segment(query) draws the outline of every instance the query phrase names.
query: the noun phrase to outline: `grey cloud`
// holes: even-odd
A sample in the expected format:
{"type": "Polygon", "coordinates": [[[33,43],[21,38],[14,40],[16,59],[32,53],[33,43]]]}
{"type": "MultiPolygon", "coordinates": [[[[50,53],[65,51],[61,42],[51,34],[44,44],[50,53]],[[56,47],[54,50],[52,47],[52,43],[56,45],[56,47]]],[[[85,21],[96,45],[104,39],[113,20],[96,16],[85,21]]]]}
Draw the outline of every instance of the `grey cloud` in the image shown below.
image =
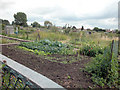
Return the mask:
{"type": "Polygon", "coordinates": [[[90,25],[94,27],[98,27],[108,29],[117,29],[117,25],[112,25],[101,23],[98,22],[94,23],[90,23],[90,25]]]}
{"type": "Polygon", "coordinates": [[[28,17],[28,22],[32,22],[36,21],[41,22],[45,20],[41,17],[28,17]]]}
{"type": "Polygon", "coordinates": [[[71,14],[71,15],[59,17],[59,19],[63,20],[64,21],[78,21],[91,20],[96,19],[97,20],[111,18],[117,18],[118,12],[118,8],[117,10],[118,6],[117,8],[117,3],[114,3],[112,4],[107,7],[101,12],[97,14],[95,14],[95,15],[91,13],[91,14],[86,15],[82,17],[78,17],[74,15],[71,14]]]}
{"type": "Polygon", "coordinates": [[[90,14],[83,17],[72,16],[74,15],[60,17],[58,18],[64,21],[78,21],[91,20],[96,19],[97,20],[111,18],[117,18],[117,9],[113,9],[111,8],[109,9],[104,10],[104,12],[100,14],[94,15],[90,14]]]}
{"type": "Polygon", "coordinates": [[[40,15],[44,15],[49,14],[54,12],[55,13],[58,9],[59,11],[59,7],[40,7],[42,8],[33,9],[32,12],[40,15]]]}
{"type": "MultiPolygon", "coordinates": [[[[84,17],[74,15],[74,13],[65,11],[64,8],[58,7],[51,7],[47,8],[49,7],[45,8],[43,7],[32,10],[31,14],[32,13],[35,13],[41,16],[42,17],[34,17],[28,18],[30,22],[31,21],[35,21],[37,20],[42,22],[45,21],[43,17],[45,16],[43,15],[50,15],[52,16],[51,19],[52,17],[51,21],[52,21],[56,20],[56,19],[61,21],[62,23],[71,22],[86,22],[86,24],[88,24],[94,27],[96,26],[104,28],[115,28],[118,26],[116,25],[108,25],[102,22],[99,21],[101,20],[111,18],[117,18],[118,13],[117,15],[118,10],[117,7],[117,3],[113,3],[107,7],[102,11],[100,13],[93,15],[95,14],[91,14],[93,13],[83,16],[84,17]],[[68,13],[70,14],[67,14],[68,13]]],[[[56,22],[58,21],[54,21],[56,22]]]]}
{"type": "MultiPolygon", "coordinates": [[[[85,22],[90,25],[94,27],[99,27],[101,28],[112,29],[110,28],[114,29],[112,28],[116,29],[117,28],[117,24],[113,24],[105,23],[100,20],[95,19],[93,20],[86,20],[85,22]]],[[[104,20],[104,19],[103,18],[103,20],[104,20]]]]}
{"type": "Polygon", "coordinates": [[[0,0],[0,10],[4,10],[10,7],[10,6],[14,4],[14,2],[8,2],[10,1],[6,2],[2,0],[0,0]]]}

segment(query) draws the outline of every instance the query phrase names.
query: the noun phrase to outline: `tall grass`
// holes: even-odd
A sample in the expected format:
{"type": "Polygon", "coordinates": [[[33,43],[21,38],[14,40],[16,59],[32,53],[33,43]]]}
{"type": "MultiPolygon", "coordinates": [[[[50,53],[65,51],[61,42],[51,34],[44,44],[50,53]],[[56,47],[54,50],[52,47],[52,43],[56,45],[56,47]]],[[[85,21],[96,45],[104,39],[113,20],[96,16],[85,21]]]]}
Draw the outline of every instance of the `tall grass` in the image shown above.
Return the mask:
{"type": "MultiPolygon", "coordinates": [[[[47,39],[55,41],[58,40],[58,41],[61,40],[65,40],[69,38],[70,37],[59,32],[54,33],[54,32],[40,31],[39,35],[40,33],[40,39],[47,39]]],[[[29,39],[34,40],[36,40],[36,38],[38,34],[39,33],[35,32],[29,35],[29,39]]]]}
{"type": "Polygon", "coordinates": [[[13,43],[18,43],[18,41],[6,39],[4,38],[0,38],[0,44],[13,43]]]}
{"type": "MultiPolygon", "coordinates": [[[[71,32],[68,34],[67,35],[63,33],[59,32],[56,30],[57,31],[51,30],[49,30],[45,28],[43,29],[41,29],[40,34],[40,39],[48,39],[54,41],[60,41],[65,42],[63,41],[68,42],[71,44],[75,45],[84,46],[85,44],[89,44],[93,43],[97,45],[100,45],[104,47],[110,44],[108,43],[114,39],[115,40],[117,40],[116,35],[117,34],[110,33],[106,34],[102,32],[100,33],[98,32],[90,34],[87,34],[86,31],[75,32],[71,32]]],[[[14,34],[13,35],[9,35],[9,36],[17,38],[26,39],[27,39],[27,36],[26,31],[27,31],[31,32],[28,34],[28,40],[36,40],[38,33],[37,34],[36,30],[19,30],[19,31],[18,35],[14,34]]]]}
{"type": "Polygon", "coordinates": [[[111,35],[112,37],[107,37],[109,36],[104,34],[105,33],[97,33],[87,34],[86,32],[82,31],[78,33],[73,33],[69,34],[71,38],[70,43],[74,45],[79,45],[81,47],[87,44],[94,44],[102,46],[100,47],[105,47],[109,45],[110,41],[114,40],[118,40],[118,38],[114,36],[116,35],[113,34],[113,37],[112,34],[111,35]]]}

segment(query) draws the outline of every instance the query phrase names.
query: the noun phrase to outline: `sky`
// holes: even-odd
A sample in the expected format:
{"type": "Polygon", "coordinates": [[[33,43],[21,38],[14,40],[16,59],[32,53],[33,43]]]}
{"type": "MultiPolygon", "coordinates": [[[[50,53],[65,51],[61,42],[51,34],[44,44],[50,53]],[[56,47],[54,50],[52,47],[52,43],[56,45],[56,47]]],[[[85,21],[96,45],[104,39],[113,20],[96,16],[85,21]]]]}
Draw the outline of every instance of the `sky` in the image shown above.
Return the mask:
{"type": "Polygon", "coordinates": [[[65,26],[63,25],[68,24],[71,26],[76,26],[77,28],[81,28],[83,25],[85,29],[89,28],[93,29],[91,28],[97,27],[105,29],[117,29],[118,27],[118,4],[119,0],[0,0],[0,18],[2,19],[6,19],[10,21],[10,24],[13,20],[14,22],[14,18],[13,15],[17,13],[18,12],[24,12],[27,16],[27,22],[29,25],[35,21],[39,22],[42,25],[44,25],[44,21],[49,20],[47,21],[51,21],[54,25],[59,26],[65,26]]]}

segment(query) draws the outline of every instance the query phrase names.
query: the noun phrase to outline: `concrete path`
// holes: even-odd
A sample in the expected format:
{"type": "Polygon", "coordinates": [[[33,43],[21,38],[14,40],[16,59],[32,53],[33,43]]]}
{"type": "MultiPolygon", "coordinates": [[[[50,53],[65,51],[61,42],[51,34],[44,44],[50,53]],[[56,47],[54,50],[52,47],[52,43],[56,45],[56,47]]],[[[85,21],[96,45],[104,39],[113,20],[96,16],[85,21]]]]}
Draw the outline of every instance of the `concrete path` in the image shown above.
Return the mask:
{"type": "Polygon", "coordinates": [[[11,59],[1,54],[0,55],[0,61],[6,60],[8,66],[12,68],[18,72],[26,77],[30,80],[37,84],[38,85],[42,88],[44,88],[46,90],[50,89],[51,87],[52,89],[53,90],[57,88],[61,90],[66,90],[64,88],[53,81],[42,75],[28,68],[23,65],[18,63],[11,59]]]}

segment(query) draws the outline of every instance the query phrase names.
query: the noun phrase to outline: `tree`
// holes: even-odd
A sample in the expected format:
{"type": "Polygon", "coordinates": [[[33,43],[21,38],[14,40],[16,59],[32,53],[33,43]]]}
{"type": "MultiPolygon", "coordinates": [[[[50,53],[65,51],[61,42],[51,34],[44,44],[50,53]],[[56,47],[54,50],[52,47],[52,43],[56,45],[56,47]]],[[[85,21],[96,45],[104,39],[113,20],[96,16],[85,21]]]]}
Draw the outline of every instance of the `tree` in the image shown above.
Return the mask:
{"type": "Polygon", "coordinates": [[[105,32],[106,30],[96,27],[95,26],[93,30],[97,32],[100,31],[101,31],[105,32]]]}
{"type": "Polygon", "coordinates": [[[76,29],[77,29],[74,25],[72,28],[73,30],[76,29]]]}
{"type": "Polygon", "coordinates": [[[66,29],[67,28],[67,24],[66,23],[64,27],[63,25],[63,29],[66,29]]]}
{"type": "Polygon", "coordinates": [[[22,12],[18,12],[17,14],[14,14],[14,20],[15,18],[14,22],[16,25],[25,26],[27,26],[27,18],[26,14],[22,12]]]}
{"type": "Polygon", "coordinates": [[[6,25],[10,25],[10,22],[7,20],[2,20],[2,24],[6,25]]]}
{"type": "Polygon", "coordinates": [[[81,30],[84,30],[84,26],[82,26],[81,30]]]}
{"type": "Polygon", "coordinates": [[[71,28],[69,26],[68,28],[64,30],[65,34],[69,34],[71,30],[71,28]]]}
{"type": "Polygon", "coordinates": [[[94,27],[93,31],[94,30],[95,31],[99,31],[99,28],[98,27],[94,27]]]}
{"type": "Polygon", "coordinates": [[[15,24],[13,20],[12,23],[13,26],[15,24]]]}
{"type": "Polygon", "coordinates": [[[50,28],[52,25],[53,24],[49,21],[45,21],[44,24],[45,27],[50,28]]]}
{"type": "Polygon", "coordinates": [[[10,22],[7,20],[0,19],[0,21],[2,24],[2,28],[4,31],[4,28],[6,25],[10,25],[10,22]]]}
{"type": "Polygon", "coordinates": [[[39,27],[40,29],[40,24],[38,22],[34,22],[30,25],[32,25],[32,27],[39,27]]]}

